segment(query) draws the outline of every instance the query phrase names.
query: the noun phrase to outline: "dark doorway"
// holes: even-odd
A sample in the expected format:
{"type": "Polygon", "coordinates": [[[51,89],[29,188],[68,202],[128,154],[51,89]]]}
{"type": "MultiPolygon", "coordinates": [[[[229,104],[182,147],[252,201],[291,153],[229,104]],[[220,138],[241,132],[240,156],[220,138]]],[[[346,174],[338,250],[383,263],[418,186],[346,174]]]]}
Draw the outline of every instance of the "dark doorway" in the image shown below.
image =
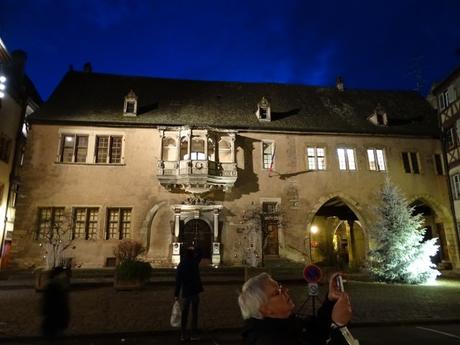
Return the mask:
{"type": "Polygon", "coordinates": [[[198,247],[202,250],[203,259],[211,259],[212,232],[208,224],[204,221],[200,219],[194,219],[187,222],[183,227],[181,236],[181,240],[183,243],[183,247],[186,248],[192,246],[198,247]]]}

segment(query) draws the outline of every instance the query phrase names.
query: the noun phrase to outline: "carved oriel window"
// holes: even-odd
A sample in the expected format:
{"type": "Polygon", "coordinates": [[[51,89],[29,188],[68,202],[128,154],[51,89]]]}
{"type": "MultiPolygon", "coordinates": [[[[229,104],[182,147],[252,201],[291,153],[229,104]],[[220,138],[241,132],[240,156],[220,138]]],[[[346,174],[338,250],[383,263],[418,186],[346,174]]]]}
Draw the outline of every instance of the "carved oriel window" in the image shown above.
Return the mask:
{"type": "Polygon", "coordinates": [[[188,150],[188,138],[184,136],[184,137],[181,138],[180,149],[180,159],[183,160],[187,160],[189,159],[188,150]]]}
{"type": "Polygon", "coordinates": [[[191,152],[191,159],[194,160],[204,160],[206,159],[205,154],[205,141],[202,137],[196,136],[195,135],[192,139],[191,152]]]}
{"type": "Polygon", "coordinates": [[[176,140],[172,138],[168,137],[167,137],[163,139],[163,148],[162,146],[163,152],[162,157],[164,161],[176,161],[177,157],[177,151],[176,140]]]}
{"type": "Polygon", "coordinates": [[[227,162],[231,162],[233,161],[232,156],[232,152],[230,140],[229,138],[222,138],[219,142],[219,161],[224,163],[227,162]]]}
{"type": "Polygon", "coordinates": [[[213,161],[215,161],[215,142],[213,138],[208,138],[208,160],[213,161]]]}

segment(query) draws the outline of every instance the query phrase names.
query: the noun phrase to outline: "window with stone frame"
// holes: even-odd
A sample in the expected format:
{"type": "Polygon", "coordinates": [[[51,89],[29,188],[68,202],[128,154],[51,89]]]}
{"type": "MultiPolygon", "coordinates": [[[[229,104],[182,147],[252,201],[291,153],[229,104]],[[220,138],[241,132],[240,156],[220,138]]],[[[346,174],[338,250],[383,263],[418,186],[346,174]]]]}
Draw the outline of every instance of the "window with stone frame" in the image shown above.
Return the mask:
{"type": "Polygon", "coordinates": [[[446,140],[447,148],[450,149],[454,147],[456,142],[456,132],[454,128],[452,127],[451,127],[446,130],[446,140]]]}
{"type": "Polygon", "coordinates": [[[348,148],[344,147],[342,148],[337,148],[337,152],[339,164],[339,169],[342,170],[346,170],[353,171],[357,169],[356,164],[355,152],[353,148],[348,148]]]}
{"type": "Polygon", "coordinates": [[[262,141],[262,167],[264,170],[268,169],[272,170],[274,163],[274,156],[275,152],[274,143],[273,141],[262,141]]]}
{"type": "Polygon", "coordinates": [[[326,163],[325,148],[323,147],[318,147],[310,146],[306,148],[307,158],[307,170],[326,170],[326,163]]]}
{"type": "Polygon", "coordinates": [[[117,164],[121,163],[122,145],[123,136],[100,135],[96,135],[95,156],[95,163],[112,164],[117,164]]]}
{"type": "Polygon", "coordinates": [[[0,134],[0,160],[3,161],[7,163],[9,162],[10,154],[12,146],[12,139],[8,138],[6,135],[2,134],[0,134]]]}
{"type": "Polygon", "coordinates": [[[368,158],[369,168],[372,171],[386,171],[385,159],[384,154],[384,150],[382,149],[377,149],[369,148],[371,149],[367,149],[367,154],[368,158]]]}
{"type": "Polygon", "coordinates": [[[78,207],[73,209],[73,218],[74,220],[72,232],[72,239],[82,239],[86,240],[97,239],[97,228],[98,224],[99,208],[82,208],[78,207]]]}
{"type": "Polygon", "coordinates": [[[445,172],[443,159],[442,154],[438,153],[436,154],[434,154],[433,158],[435,173],[437,175],[445,175],[445,172]]]}
{"type": "Polygon", "coordinates": [[[45,238],[51,233],[52,229],[56,227],[63,226],[64,222],[65,214],[64,216],[65,211],[65,207],[38,207],[38,224],[37,229],[35,235],[35,240],[40,240],[45,238]]]}
{"type": "Polygon", "coordinates": [[[460,174],[456,174],[452,176],[452,190],[453,198],[456,200],[460,199],[460,174]]]}
{"type": "Polygon", "coordinates": [[[132,208],[108,208],[107,211],[106,239],[117,239],[122,240],[130,237],[131,231],[131,218],[132,208]]]}
{"type": "Polygon", "coordinates": [[[59,161],[66,163],[82,163],[86,162],[87,155],[88,149],[88,135],[68,134],[61,134],[61,140],[60,157],[59,161]]]}
{"type": "Polygon", "coordinates": [[[404,170],[406,173],[415,174],[420,174],[420,167],[418,153],[416,152],[402,152],[402,159],[404,170]]]}

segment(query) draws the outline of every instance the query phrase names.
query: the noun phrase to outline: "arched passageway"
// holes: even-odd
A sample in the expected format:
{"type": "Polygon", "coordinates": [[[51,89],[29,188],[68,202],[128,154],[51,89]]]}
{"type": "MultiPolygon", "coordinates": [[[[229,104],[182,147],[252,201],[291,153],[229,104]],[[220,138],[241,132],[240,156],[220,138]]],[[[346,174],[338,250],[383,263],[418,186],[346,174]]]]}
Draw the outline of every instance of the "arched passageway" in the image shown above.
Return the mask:
{"type": "Polygon", "coordinates": [[[423,225],[426,229],[424,237],[424,240],[428,240],[433,238],[437,238],[440,246],[438,253],[435,257],[432,258],[433,263],[434,263],[442,268],[451,268],[442,266],[451,266],[448,250],[444,226],[440,216],[436,214],[435,210],[424,201],[418,198],[409,205],[414,208],[414,214],[421,214],[423,218],[423,225]]]}
{"type": "Polygon", "coordinates": [[[362,223],[358,217],[341,197],[333,197],[324,203],[317,211],[309,227],[310,231],[307,235],[307,248],[311,261],[322,265],[333,266],[338,266],[342,268],[359,268],[364,264],[368,247],[366,234],[362,227],[362,223]]]}

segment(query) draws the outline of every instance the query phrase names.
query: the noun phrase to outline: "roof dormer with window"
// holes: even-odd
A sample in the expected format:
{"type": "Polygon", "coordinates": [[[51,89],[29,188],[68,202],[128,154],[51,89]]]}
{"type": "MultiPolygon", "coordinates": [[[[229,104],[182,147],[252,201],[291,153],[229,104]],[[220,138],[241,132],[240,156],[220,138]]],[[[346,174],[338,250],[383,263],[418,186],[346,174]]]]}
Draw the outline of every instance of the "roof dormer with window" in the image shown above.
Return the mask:
{"type": "Polygon", "coordinates": [[[137,116],[138,104],[138,98],[137,96],[132,89],[131,89],[129,93],[125,96],[124,101],[123,115],[126,116],[137,116]]]}
{"type": "Polygon", "coordinates": [[[377,126],[388,126],[388,117],[386,112],[384,108],[379,104],[378,104],[374,111],[368,118],[369,121],[373,124],[377,126]]]}
{"type": "Polygon", "coordinates": [[[257,106],[257,108],[256,115],[259,121],[271,121],[271,107],[269,102],[266,97],[262,97],[257,106]]]}

